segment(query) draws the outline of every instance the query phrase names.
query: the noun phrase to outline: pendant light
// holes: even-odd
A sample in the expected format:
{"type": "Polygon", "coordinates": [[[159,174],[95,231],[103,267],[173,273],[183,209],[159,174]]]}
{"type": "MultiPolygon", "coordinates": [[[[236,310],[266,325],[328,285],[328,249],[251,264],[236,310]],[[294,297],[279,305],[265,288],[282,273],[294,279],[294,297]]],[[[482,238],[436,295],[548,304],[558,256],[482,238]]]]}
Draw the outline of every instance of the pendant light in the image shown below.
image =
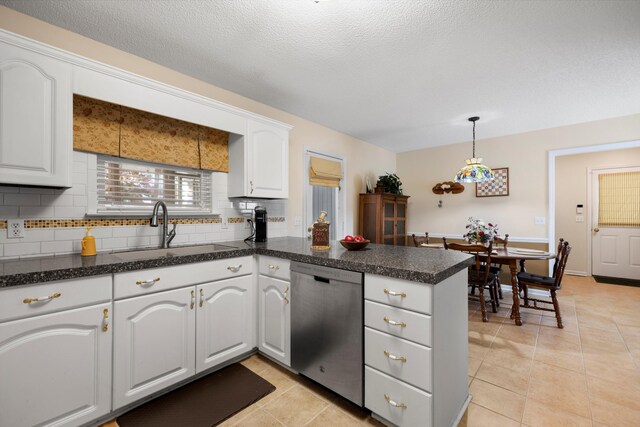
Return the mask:
{"type": "Polygon", "coordinates": [[[466,159],[466,165],[457,174],[455,178],[455,182],[484,182],[493,180],[495,177],[493,171],[482,163],[483,158],[475,158],[475,122],[479,120],[479,117],[471,117],[467,119],[473,123],[473,157],[470,159],[466,159]]]}

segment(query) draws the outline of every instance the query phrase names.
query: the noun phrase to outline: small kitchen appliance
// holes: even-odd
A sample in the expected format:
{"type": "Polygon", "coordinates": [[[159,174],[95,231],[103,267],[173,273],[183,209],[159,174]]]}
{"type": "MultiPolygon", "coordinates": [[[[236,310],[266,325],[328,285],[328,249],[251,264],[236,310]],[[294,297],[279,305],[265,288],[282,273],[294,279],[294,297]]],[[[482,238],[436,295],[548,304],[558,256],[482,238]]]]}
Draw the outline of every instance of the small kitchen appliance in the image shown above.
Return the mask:
{"type": "Polygon", "coordinates": [[[265,207],[261,206],[256,206],[254,211],[255,225],[255,242],[265,242],[267,239],[267,212],[265,207]]]}

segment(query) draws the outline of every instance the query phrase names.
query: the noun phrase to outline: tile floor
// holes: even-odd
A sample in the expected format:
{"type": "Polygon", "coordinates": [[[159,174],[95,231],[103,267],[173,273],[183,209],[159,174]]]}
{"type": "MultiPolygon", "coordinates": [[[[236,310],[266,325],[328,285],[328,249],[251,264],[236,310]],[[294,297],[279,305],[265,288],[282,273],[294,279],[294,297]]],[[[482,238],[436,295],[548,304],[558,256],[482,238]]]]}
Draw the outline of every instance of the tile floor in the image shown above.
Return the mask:
{"type": "MultiPolygon", "coordinates": [[[[557,329],[553,313],[527,311],[523,314],[524,326],[516,327],[509,318],[511,293],[504,294],[505,302],[497,314],[490,313],[489,323],[482,323],[478,305],[469,304],[469,384],[472,401],[460,424],[461,427],[484,426],[490,427],[509,426],[640,426],[640,288],[600,284],[589,278],[565,276],[564,287],[559,295],[565,329],[557,329]]],[[[344,426],[381,425],[366,413],[343,399],[257,355],[241,362],[277,387],[273,393],[225,421],[221,426],[344,426]]]]}

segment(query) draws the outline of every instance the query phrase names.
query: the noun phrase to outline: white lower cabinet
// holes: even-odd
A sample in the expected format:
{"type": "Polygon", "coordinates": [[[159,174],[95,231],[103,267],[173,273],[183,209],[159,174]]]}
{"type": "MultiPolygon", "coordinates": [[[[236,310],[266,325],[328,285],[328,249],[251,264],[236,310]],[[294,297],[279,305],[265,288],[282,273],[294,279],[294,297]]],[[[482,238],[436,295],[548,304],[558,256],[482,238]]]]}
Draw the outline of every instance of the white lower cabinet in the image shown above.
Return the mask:
{"type": "Polygon", "coordinates": [[[0,426],[77,426],[91,421],[111,411],[111,377],[112,347],[111,302],[96,305],[23,319],[0,324],[0,426]]]}
{"type": "Polygon", "coordinates": [[[200,372],[253,349],[256,345],[256,319],[255,294],[251,275],[204,284],[197,286],[198,305],[197,309],[196,365],[196,372],[200,372]]]}
{"type": "Polygon", "coordinates": [[[114,303],[115,316],[113,409],[117,409],[223,363],[252,350],[256,345],[256,293],[252,274],[253,258],[247,257],[221,261],[193,264],[199,268],[187,271],[179,266],[117,274],[115,278],[116,295],[131,295],[137,292],[153,292],[156,283],[160,286],[175,286],[182,283],[182,287],[119,300],[114,303]],[[152,286],[143,289],[144,284],[136,285],[138,281],[142,283],[153,282],[152,286]],[[209,278],[208,282],[195,285],[203,280],[203,275],[209,278]],[[244,275],[227,278],[232,272],[244,275]],[[140,278],[153,278],[145,281],[140,278]]]}
{"type": "Polygon", "coordinates": [[[195,312],[196,298],[194,286],[115,302],[114,315],[115,340],[114,345],[114,410],[187,378],[195,374],[195,312]]]}
{"type": "Polygon", "coordinates": [[[258,347],[260,351],[287,366],[290,366],[291,360],[291,341],[290,332],[291,328],[289,296],[290,294],[290,282],[261,275],[260,275],[258,287],[258,314],[259,318],[258,325],[258,347]]]}
{"type": "Polygon", "coordinates": [[[467,384],[467,276],[464,270],[435,285],[414,282],[369,274],[365,274],[365,406],[379,417],[396,426],[448,427],[457,425],[470,399],[467,384]]]}

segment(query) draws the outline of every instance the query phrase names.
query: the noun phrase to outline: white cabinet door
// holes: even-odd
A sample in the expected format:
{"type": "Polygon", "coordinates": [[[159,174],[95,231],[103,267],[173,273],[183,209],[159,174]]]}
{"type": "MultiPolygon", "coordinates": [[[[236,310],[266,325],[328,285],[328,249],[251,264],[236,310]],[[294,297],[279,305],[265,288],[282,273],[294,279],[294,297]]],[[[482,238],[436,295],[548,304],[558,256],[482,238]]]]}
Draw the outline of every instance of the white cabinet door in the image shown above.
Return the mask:
{"type": "Polygon", "coordinates": [[[189,377],[195,374],[195,317],[196,295],[195,286],[114,302],[114,325],[115,329],[114,348],[114,410],[143,397],[189,377]]]}
{"type": "Polygon", "coordinates": [[[229,139],[229,164],[228,197],[283,198],[288,198],[289,140],[289,133],[287,129],[255,120],[249,119],[247,125],[247,130],[245,136],[233,135],[229,139]]]}
{"type": "Polygon", "coordinates": [[[201,285],[197,287],[198,306],[197,310],[196,365],[196,372],[200,372],[247,352],[256,347],[255,328],[256,321],[255,298],[252,276],[245,276],[201,285]]]}
{"type": "Polygon", "coordinates": [[[109,412],[111,408],[111,371],[112,351],[111,304],[109,303],[44,315],[0,324],[0,426],[74,426],[86,423],[109,412]]]}
{"type": "Polygon", "coordinates": [[[289,138],[288,131],[249,119],[247,130],[248,152],[248,159],[249,169],[248,173],[249,185],[249,197],[288,198],[288,171],[289,167],[288,160],[289,138]]]}
{"type": "Polygon", "coordinates": [[[58,187],[71,187],[72,130],[72,100],[71,81],[72,69],[70,64],[24,49],[0,42],[0,183],[58,187]]]}
{"type": "Polygon", "coordinates": [[[264,353],[287,366],[290,366],[290,361],[291,357],[290,350],[290,326],[289,282],[284,281],[264,276],[259,276],[258,309],[258,314],[259,318],[258,325],[259,330],[258,337],[258,348],[264,353]]]}

